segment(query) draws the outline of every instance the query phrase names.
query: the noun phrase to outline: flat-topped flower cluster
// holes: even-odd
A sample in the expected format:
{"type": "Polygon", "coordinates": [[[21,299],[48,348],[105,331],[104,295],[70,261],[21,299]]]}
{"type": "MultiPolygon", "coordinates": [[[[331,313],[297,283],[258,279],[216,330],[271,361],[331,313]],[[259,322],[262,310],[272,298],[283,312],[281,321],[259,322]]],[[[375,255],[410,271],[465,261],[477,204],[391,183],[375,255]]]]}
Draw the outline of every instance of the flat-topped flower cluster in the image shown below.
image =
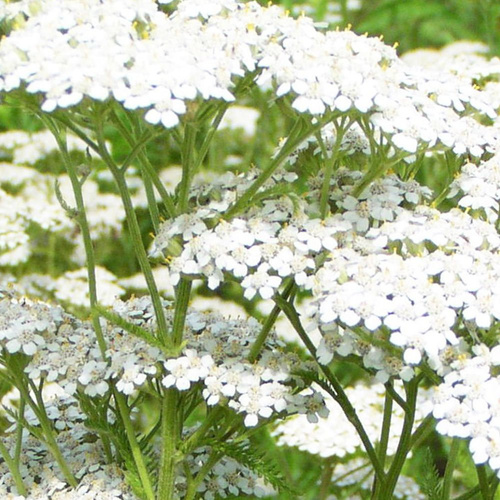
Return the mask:
{"type": "Polygon", "coordinates": [[[359,36],[351,32],[319,32],[312,20],[304,16],[296,19],[286,16],[278,6],[261,7],[257,2],[239,3],[235,0],[209,2],[209,7],[203,7],[198,0],[182,0],[171,15],[164,14],[153,1],[102,2],[94,0],[60,2],[54,0],[41,3],[20,1],[12,7],[4,7],[3,15],[12,18],[11,33],[0,43],[0,90],[11,91],[23,85],[29,93],[43,94],[42,110],[49,112],[74,106],[87,97],[100,102],[112,97],[128,109],[146,109],[145,120],[169,128],[177,125],[188,109],[187,102],[198,98],[234,101],[234,79],[252,72],[259,75],[255,83],[264,88],[273,85],[278,98],[291,93],[296,111],[320,115],[328,111],[369,113],[370,123],[392,138],[394,145],[411,154],[415,153],[420,145],[430,148],[438,144],[450,147],[458,154],[469,153],[477,157],[493,145],[497,136],[490,129],[462,115],[469,108],[494,118],[494,110],[480,92],[448,72],[444,78],[438,78],[435,73],[407,65],[398,59],[396,51],[376,39],[359,36]]]}
{"type": "MultiPolygon", "coordinates": [[[[500,254],[499,216],[500,178],[499,59],[480,56],[481,46],[460,52],[460,46],[429,55],[415,53],[403,59],[380,40],[346,31],[322,32],[307,16],[291,17],[276,6],[232,0],[157,2],[150,0],[24,0],[0,5],[6,36],[0,40],[0,93],[40,114],[59,141],[48,140],[46,132],[0,134],[0,147],[7,162],[0,164],[0,263],[32,298],[3,293],[0,297],[0,361],[2,378],[21,392],[9,395],[24,401],[21,415],[16,404],[6,406],[7,429],[0,450],[3,457],[26,450],[20,473],[33,498],[135,498],[134,481],[125,482],[121,469],[109,463],[110,446],[103,437],[124,424],[129,411],[140,426],[143,401],[176,401],[140,439],[142,451],[126,429],[131,455],[119,458],[148,490],[138,453],[168,466],[168,445],[155,437],[181,441],[182,459],[170,476],[178,498],[272,495],[256,467],[236,460],[248,435],[271,421],[292,417],[275,428],[279,443],[325,457],[353,458],[334,471],[331,479],[338,487],[355,480],[368,492],[367,469],[385,488],[383,472],[356,462],[363,441],[377,442],[388,417],[383,410],[384,388],[397,404],[384,455],[409,454],[398,439],[408,426],[412,409],[402,393],[388,391],[399,378],[408,393],[424,377],[442,380],[433,396],[422,389],[412,419],[421,424],[432,410],[439,434],[469,438],[473,460],[500,472],[497,390],[500,254]],[[283,107],[295,122],[265,164],[251,165],[250,157],[227,157],[212,171],[201,172],[214,128],[240,127],[247,141],[262,126],[258,111],[245,108],[251,127],[225,111],[248,87],[283,107]],[[117,301],[139,280],[121,280],[94,260],[93,245],[129,234],[150,293],[117,301]],[[192,280],[200,280],[211,293],[230,283],[238,302],[254,312],[262,299],[277,304],[262,323],[249,316],[234,318],[189,307],[192,280]],[[51,269],[51,276],[24,276],[19,265],[35,262],[45,241],[61,237],[73,252],[64,271],[51,269]],[[159,133],[183,164],[160,172],[144,158],[159,133]],[[347,360],[377,382],[341,390],[331,363],[347,360]],[[35,168],[51,158],[57,144],[87,161],[77,167],[65,153],[62,162],[70,175],[42,174],[35,168]],[[130,147],[123,168],[115,163],[105,132],[107,118],[130,147]],[[272,325],[283,312],[309,354],[278,339],[272,325]],[[148,258],[169,271],[151,270],[135,208],[145,209],[155,230],[148,258]],[[80,484],[76,488],[60,475],[53,459],[67,461],[80,484]],[[100,428],[89,416],[88,409],[99,401],[106,406],[100,428]],[[91,311],[93,321],[84,320],[62,309],[68,304],[91,311]],[[174,287],[174,303],[157,293],[174,287]],[[203,408],[199,423],[192,427],[186,421],[203,408]],[[58,443],[41,439],[48,426],[58,443]],[[60,306],[37,300],[33,296],[54,298],[60,306]],[[345,405],[344,398],[358,404],[357,413],[345,405]],[[75,235],[82,235],[85,245],[74,245],[75,235]],[[316,343],[307,335],[320,334],[316,343]]],[[[20,479],[1,463],[0,494],[14,499],[20,479]]],[[[419,490],[408,478],[388,494],[403,498],[403,484],[419,499],[419,490]]],[[[111,443],[121,455],[120,440],[111,443]]]]}

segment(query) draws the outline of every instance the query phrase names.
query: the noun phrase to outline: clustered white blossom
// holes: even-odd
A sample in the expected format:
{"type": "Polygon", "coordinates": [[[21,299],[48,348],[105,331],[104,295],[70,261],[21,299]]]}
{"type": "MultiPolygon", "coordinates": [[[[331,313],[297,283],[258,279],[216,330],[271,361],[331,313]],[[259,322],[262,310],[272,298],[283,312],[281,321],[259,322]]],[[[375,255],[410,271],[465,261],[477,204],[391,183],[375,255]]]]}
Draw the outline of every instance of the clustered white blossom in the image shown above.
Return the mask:
{"type": "MultiPolygon", "coordinates": [[[[275,85],[277,97],[293,94],[293,107],[300,112],[323,114],[328,110],[369,112],[372,124],[391,137],[395,145],[410,154],[416,153],[419,143],[432,147],[438,143],[451,148],[458,154],[469,153],[478,157],[496,141],[496,135],[488,128],[461,114],[469,107],[493,117],[495,112],[476,89],[450,74],[442,81],[434,75],[408,65],[398,59],[395,51],[378,40],[359,36],[348,31],[322,33],[316,29],[312,20],[304,16],[294,19],[275,6],[262,7],[254,1],[244,4],[231,0],[207,3],[204,7],[196,0],[182,0],[172,15],[163,14],[154,1],[100,2],[96,0],[83,2],[62,2],[53,0],[42,3],[34,12],[27,8],[14,18],[12,30],[0,43],[0,89],[10,91],[24,85],[29,93],[43,93],[42,110],[47,112],[76,105],[87,96],[100,102],[112,96],[127,109],[146,109],[145,119],[152,124],[160,123],[167,128],[176,126],[187,109],[186,101],[197,98],[233,101],[234,78],[256,71],[260,73],[256,83],[264,88],[275,85]]],[[[8,10],[2,14],[13,16],[8,10]]]]}
{"type": "MultiPolygon", "coordinates": [[[[164,388],[173,387],[185,392],[198,382],[203,397],[209,406],[226,403],[237,412],[243,414],[245,425],[251,427],[276,413],[306,413],[311,420],[326,414],[322,396],[315,391],[295,393],[292,386],[299,384],[299,378],[293,373],[312,368],[294,355],[281,351],[278,341],[268,338],[266,349],[255,364],[247,361],[252,343],[260,332],[262,326],[254,319],[226,319],[219,314],[191,312],[187,318],[185,337],[188,342],[181,356],[167,359],[159,349],[109,323],[105,327],[106,355],[109,361],[103,360],[96,345],[91,325],[43,303],[6,296],[0,300],[2,315],[0,337],[2,348],[11,353],[22,352],[32,357],[24,370],[33,381],[43,376],[48,382],[56,382],[71,396],[79,390],[90,396],[105,395],[112,377],[119,391],[127,395],[132,394],[148,380],[159,377],[164,388]]],[[[114,303],[114,310],[131,323],[155,333],[156,322],[149,297],[142,297],[114,303]]],[[[173,310],[167,309],[168,322],[173,322],[173,310]]]]}
{"type": "MultiPolygon", "coordinates": [[[[89,429],[75,418],[69,428],[60,427],[57,434],[57,443],[65,460],[74,471],[79,483],[74,489],[61,479],[60,471],[52,456],[40,441],[28,433],[23,434],[20,470],[22,478],[30,493],[26,496],[22,496],[17,493],[14,480],[5,462],[0,463],[0,495],[4,500],[76,500],[84,498],[90,500],[136,500],[137,496],[133,494],[131,487],[127,483],[124,473],[117,465],[106,463],[101,443],[89,429]]],[[[13,452],[16,445],[15,433],[1,438],[9,451],[13,452]]],[[[64,421],[64,417],[57,416],[56,424],[64,421]]],[[[76,406],[68,406],[75,411],[79,411],[76,406]]],[[[55,409],[48,404],[49,411],[55,409]]],[[[85,416],[79,415],[81,421],[85,416]]]]}
{"type": "MultiPolygon", "coordinates": [[[[362,356],[365,366],[376,370],[378,379],[384,382],[391,376],[398,375],[407,380],[413,376],[412,366],[420,364],[424,356],[438,372],[446,370],[450,360],[465,348],[454,330],[460,317],[479,328],[488,328],[494,319],[500,319],[500,313],[497,287],[500,238],[494,226],[488,222],[474,218],[458,209],[443,213],[420,203],[430,196],[430,190],[413,181],[403,182],[392,174],[372,183],[355,197],[351,194],[359,175],[346,169],[341,169],[332,177],[330,199],[339,212],[322,220],[308,217],[307,213],[317,192],[313,189],[305,200],[284,198],[265,201],[242,216],[215,224],[219,210],[224,210],[242,188],[254,179],[254,173],[237,177],[229,173],[219,180],[224,189],[214,182],[209,187],[197,186],[191,199],[200,199],[200,194],[207,194],[213,197],[192,214],[184,214],[163,224],[153,243],[151,255],[175,253],[167,257],[174,284],[182,274],[205,278],[210,288],[218,287],[228,272],[240,281],[246,298],[251,299],[256,295],[269,300],[280,288],[284,279],[292,276],[297,284],[311,291],[313,299],[307,314],[329,339],[338,322],[348,329],[332,340],[337,347],[342,343],[341,355],[356,354],[362,356]],[[354,330],[362,326],[366,333],[383,339],[403,350],[402,358],[395,352],[366,343],[354,330]],[[326,260],[318,266],[317,255],[326,254],[326,260]]],[[[262,189],[273,188],[284,178],[294,180],[294,173],[279,170],[262,189]]]]}
{"type": "MultiPolygon", "coordinates": [[[[104,465],[102,451],[97,443],[85,447],[84,416],[78,406],[79,395],[102,396],[108,392],[110,379],[114,381],[116,389],[126,395],[132,395],[149,380],[158,379],[164,387],[175,387],[181,391],[189,390],[197,383],[202,397],[209,406],[225,405],[244,415],[245,425],[251,427],[276,413],[303,413],[312,421],[328,413],[320,393],[312,390],[297,392],[291,386],[301,387],[299,379],[293,372],[313,368],[297,357],[281,351],[278,343],[271,338],[266,343],[266,348],[255,364],[247,361],[252,343],[262,327],[256,320],[227,320],[217,313],[190,312],[187,317],[186,334],[187,345],[180,357],[167,359],[161,351],[109,322],[105,323],[106,361],[102,359],[94,341],[91,325],[67,314],[59,307],[50,306],[42,302],[19,299],[9,293],[4,293],[0,301],[1,317],[0,344],[4,353],[23,353],[29,357],[24,371],[33,382],[42,379],[51,384],[43,390],[47,416],[57,430],[64,454],[73,453],[69,460],[81,482],[76,490],[70,490],[62,480],[54,481],[57,473],[54,468],[30,494],[43,493],[52,500],[58,491],[70,498],[88,489],[89,498],[102,498],[98,495],[116,490],[116,498],[132,498],[119,471],[104,465]],[[101,455],[89,462],[89,453],[101,455]],[[86,460],[80,455],[80,448],[86,460]]],[[[229,457],[220,461],[199,488],[203,498],[212,499],[217,491],[235,494],[239,491],[263,496],[268,489],[256,475],[229,457]]],[[[115,303],[113,310],[127,321],[152,333],[156,332],[156,322],[150,298],[143,297],[115,303]]],[[[32,481],[35,469],[50,460],[43,451],[25,470],[27,481],[32,481]]],[[[11,474],[7,472],[2,478],[5,495],[14,491],[11,474]]],[[[204,450],[194,451],[193,468],[200,467],[206,458],[204,450]]],[[[28,408],[23,418],[32,425],[38,426],[37,416],[28,408]]],[[[165,301],[167,320],[172,325],[173,312],[165,301]]],[[[31,437],[26,436],[26,449],[36,445],[31,437]]],[[[16,426],[12,425],[6,437],[9,448],[10,433],[16,426]]]]}
{"type": "Polygon", "coordinates": [[[472,356],[463,355],[452,364],[453,370],[444,377],[443,383],[436,388],[434,395],[433,415],[438,421],[436,430],[443,435],[470,439],[469,446],[475,464],[489,464],[492,469],[499,473],[500,467],[500,441],[499,402],[498,393],[500,386],[500,379],[497,374],[496,366],[500,365],[500,345],[490,349],[482,343],[472,347],[472,356]]]}
{"type": "MultiPolygon", "coordinates": [[[[38,97],[45,113],[114,98],[127,110],[143,110],[146,122],[170,129],[178,125],[197,100],[235,101],[238,80],[250,75],[258,87],[288,101],[310,126],[326,123],[319,133],[305,140],[258,190],[252,207],[228,220],[223,215],[258,180],[258,167],[239,175],[228,172],[204,183],[201,176],[193,182],[189,198],[191,210],[163,223],[153,241],[149,257],[167,260],[169,289],[183,278],[204,280],[212,291],[230,277],[240,284],[244,299],[272,299],[291,280],[310,295],[303,318],[321,333],[315,361],[326,366],[337,356],[356,355],[380,382],[411,379],[423,361],[444,378],[432,400],[440,434],[469,438],[474,461],[500,471],[498,408],[498,348],[478,344],[479,337],[500,319],[500,237],[497,230],[500,192],[500,120],[494,111],[500,104],[498,79],[500,60],[481,57],[481,46],[455,47],[431,55],[413,54],[403,60],[379,39],[358,36],[350,31],[321,33],[309,17],[291,18],[276,6],[261,7],[257,2],[181,0],[169,15],[151,0],[49,0],[34,3],[29,1],[0,4],[0,18],[7,18],[7,34],[0,42],[0,92],[23,90],[38,97]],[[431,205],[432,191],[415,180],[411,167],[446,152],[455,155],[457,174],[448,191],[436,197],[456,199],[457,207],[442,212],[431,205]],[[311,154],[317,162],[334,161],[331,179],[312,169],[306,186],[297,184],[301,196],[285,192],[311,154]],[[328,183],[327,216],[320,217],[326,179],[328,183]],[[375,167],[381,171],[377,179],[369,178],[375,167]],[[383,165],[368,161],[379,154],[383,165]]],[[[251,346],[263,327],[254,319],[228,319],[218,314],[189,310],[183,335],[186,343],[180,355],[174,357],[109,321],[104,321],[105,359],[97,348],[91,325],[45,303],[4,295],[0,300],[0,345],[3,356],[27,356],[25,371],[30,380],[57,383],[63,392],[46,403],[62,444],[82,481],[74,491],[56,477],[34,439],[25,435],[27,479],[45,466],[48,476],[30,487],[40,498],[102,497],[131,499],[120,472],[97,457],[93,469],[87,457],[101,453],[96,443],[86,445],[81,415],[73,410],[78,396],[106,396],[112,380],[119,392],[131,396],[152,380],[160,387],[195,393],[209,406],[224,405],[242,416],[245,427],[254,427],[275,415],[299,414],[277,428],[280,442],[324,457],[353,455],[361,444],[334,402],[312,387],[304,388],[300,373],[318,367],[288,353],[272,333],[256,362],[248,362],[251,346]]],[[[27,223],[32,221],[45,230],[68,232],[76,227],[46,185],[48,177],[18,164],[34,164],[54,148],[43,133],[30,136],[17,133],[0,135],[0,147],[15,165],[0,164],[0,266],[14,266],[29,259],[31,252],[27,223]]],[[[120,232],[124,216],[119,197],[101,191],[97,181],[81,176],[92,236],[120,232]]],[[[208,500],[220,495],[265,494],[255,477],[230,458],[222,459],[198,490],[208,500]]],[[[123,289],[109,271],[97,268],[109,285],[101,299],[116,315],[156,336],[157,325],[149,296],[114,302],[123,289]]],[[[381,386],[348,388],[373,439],[380,436],[381,386]]],[[[84,272],[77,269],[56,279],[54,297],[81,305],[88,299],[82,288],[84,272]]],[[[192,453],[192,470],[199,470],[208,459],[210,449],[201,448],[192,453]]],[[[148,202],[134,175],[126,179],[140,207],[148,202]]],[[[68,176],[59,176],[62,195],[69,207],[73,202],[68,176]]],[[[13,495],[13,480],[7,472],[0,477],[6,498],[13,495]]],[[[230,111],[221,128],[239,126],[230,111]]],[[[166,322],[173,325],[173,309],[164,301],[166,322]]],[[[179,169],[165,169],[165,179],[176,177],[179,169]]],[[[68,145],[83,152],[84,145],[76,139],[68,145]]],[[[393,419],[401,426],[402,413],[398,408],[393,419]]],[[[389,454],[396,446],[389,440],[389,454]]]]}
{"type": "Polygon", "coordinates": [[[452,184],[449,197],[453,197],[460,192],[459,206],[469,209],[494,225],[498,220],[499,213],[500,185],[500,154],[496,153],[490,159],[481,162],[477,165],[470,163],[463,166],[459,174],[452,184]]]}
{"type": "MultiPolygon", "coordinates": [[[[233,496],[237,498],[244,495],[251,495],[260,498],[274,495],[274,489],[264,482],[258,475],[232,458],[228,457],[222,457],[200,484],[197,489],[200,498],[204,500],[214,500],[217,498],[225,498],[229,496],[233,496]]],[[[211,450],[210,447],[202,447],[196,449],[193,453],[188,456],[187,460],[190,466],[190,471],[197,473],[209,459],[211,450]]],[[[185,486],[185,478],[180,474],[176,480],[176,488],[181,494],[185,486]]]]}

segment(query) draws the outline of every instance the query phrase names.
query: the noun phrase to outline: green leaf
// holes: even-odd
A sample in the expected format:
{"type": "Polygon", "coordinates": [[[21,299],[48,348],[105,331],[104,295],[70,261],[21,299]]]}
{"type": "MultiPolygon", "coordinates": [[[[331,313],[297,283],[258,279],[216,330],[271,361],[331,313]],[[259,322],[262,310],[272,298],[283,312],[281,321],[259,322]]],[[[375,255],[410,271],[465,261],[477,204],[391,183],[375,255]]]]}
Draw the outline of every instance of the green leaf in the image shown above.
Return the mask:
{"type": "Polygon", "coordinates": [[[131,323],[122,317],[97,304],[94,308],[99,314],[114,325],[119,327],[131,334],[141,339],[150,345],[159,349],[168,357],[174,357],[178,356],[184,347],[185,343],[174,349],[168,348],[159,340],[147,330],[135,324],[131,323]]]}
{"type": "Polygon", "coordinates": [[[277,490],[281,492],[294,493],[286,481],[282,473],[277,465],[269,459],[268,455],[260,450],[255,446],[247,441],[243,443],[228,442],[222,443],[215,443],[211,446],[218,452],[235,460],[257,474],[262,477],[277,490]]]}
{"type": "Polygon", "coordinates": [[[434,458],[429,448],[427,448],[425,452],[425,458],[424,462],[427,464],[420,487],[422,492],[427,496],[427,500],[442,500],[442,491],[443,483],[438,470],[434,462],[434,458]]]}

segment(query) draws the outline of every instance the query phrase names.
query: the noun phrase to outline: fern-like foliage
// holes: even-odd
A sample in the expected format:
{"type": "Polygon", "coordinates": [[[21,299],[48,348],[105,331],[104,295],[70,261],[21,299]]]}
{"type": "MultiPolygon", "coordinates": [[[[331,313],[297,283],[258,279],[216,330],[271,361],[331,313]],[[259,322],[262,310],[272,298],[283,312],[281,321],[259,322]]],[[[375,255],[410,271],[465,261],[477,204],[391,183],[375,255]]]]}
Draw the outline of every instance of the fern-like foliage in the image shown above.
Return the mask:
{"type": "Polygon", "coordinates": [[[150,345],[159,349],[169,357],[173,356],[174,357],[178,356],[184,346],[184,344],[175,349],[167,347],[158,339],[147,330],[126,320],[117,314],[97,304],[94,308],[100,315],[114,325],[141,339],[150,345]]]}
{"type": "Polygon", "coordinates": [[[442,500],[442,496],[443,482],[435,465],[431,451],[427,448],[426,450],[425,463],[428,464],[423,475],[423,480],[420,486],[421,491],[425,494],[428,500],[442,500]]]}
{"type": "MultiPolygon", "coordinates": [[[[86,414],[87,418],[85,422],[86,427],[102,436],[107,436],[114,448],[116,462],[121,466],[127,481],[136,496],[141,499],[146,497],[142,484],[124,427],[119,421],[113,423],[108,420],[108,412],[113,409],[109,404],[109,400],[104,400],[100,398],[92,398],[84,394],[80,393],[78,397],[82,411],[86,414]]],[[[145,464],[154,487],[155,486],[157,457],[151,444],[148,440],[139,438],[138,442],[145,464]]],[[[120,415],[116,415],[117,420],[120,415]]]]}
{"type": "Polygon", "coordinates": [[[216,451],[226,456],[230,457],[260,476],[277,490],[281,492],[289,493],[291,495],[294,493],[286,481],[278,466],[263,452],[247,441],[238,443],[229,441],[223,443],[217,442],[212,445],[216,451]]]}

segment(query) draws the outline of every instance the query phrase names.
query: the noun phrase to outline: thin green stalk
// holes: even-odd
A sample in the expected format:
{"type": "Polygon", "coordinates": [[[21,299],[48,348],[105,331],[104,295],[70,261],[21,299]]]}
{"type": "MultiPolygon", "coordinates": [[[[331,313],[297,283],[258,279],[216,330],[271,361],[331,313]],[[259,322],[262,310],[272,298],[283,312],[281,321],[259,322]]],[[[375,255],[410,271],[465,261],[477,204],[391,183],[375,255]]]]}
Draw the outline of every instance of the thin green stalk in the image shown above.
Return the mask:
{"type": "MultiPolygon", "coordinates": [[[[161,431],[162,452],[160,464],[158,491],[158,500],[171,500],[174,494],[175,474],[175,469],[177,462],[178,446],[183,424],[179,409],[179,394],[177,390],[173,388],[167,390],[162,402],[161,431]]],[[[185,322],[190,296],[192,281],[182,278],[176,289],[176,296],[172,336],[175,347],[179,346],[182,342],[185,322]]]]}
{"type": "Polygon", "coordinates": [[[448,460],[447,462],[443,479],[442,500],[449,500],[453,481],[453,473],[455,469],[457,463],[460,445],[460,440],[456,437],[452,439],[450,451],[448,455],[448,460]]]}
{"type": "Polygon", "coordinates": [[[194,172],[194,168],[195,160],[194,155],[195,151],[196,131],[195,125],[192,123],[187,123],[185,127],[185,133],[181,152],[182,158],[182,178],[179,186],[178,203],[178,208],[180,213],[183,213],[187,211],[189,198],[189,192],[194,172]]]}
{"type": "Polygon", "coordinates": [[[338,153],[345,133],[353,122],[352,119],[344,129],[346,117],[342,117],[340,125],[336,129],[336,139],[330,156],[332,157],[328,158],[328,153],[321,136],[321,131],[317,132],[316,136],[322,152],[326,166],[324,172],[324,177],[320,195],[320,214],[322,219],[326,218],[328,210],[328,204],[330,192],[330,183],[336,161],[337,161],[338,153]]]}
{"type": "MultiPolygon", "coordinates": [[[[382,427],[378,448],[377,450],[379,459],[382,467],[385,467],[386,457],[387,459],[387,451],[390,434],[391,422],[393,406],[393,399],[389,391],[386,390],[385,396],[382,427]]],[[[381,485],[376,476],[375,475],[372,489],[374,498],[376,498],[381,485]]],[[[389,382],[386,386],[391,384],[389,382]]]]}
{"type": "MultiPolygon", "coordinates": [[[[65,479],[70,486],[74,487],[78,484],[59,449],[53,434],[52,424],[45,411],[43,400],[35,384],[30,380],[26,376],[23,372],[23,368],[19,367],[13,356],[6,365],[8,369],[9,377],[1,377],[6,380],[18,390],[21,396],[21,400],[28,404],[36,416],[41,427],[42,431],[40,438],[56,461],[65,479]],[[37,403],[32,398],[29,391],[31,385],[37,400],[37,403]],[[28,379],[28,384],[25,383],[28,379]]],[[[22,439],[22,434],[18,432],[14,459],[16,464],[20,463],[21,443],[19,440],[22,439]]],[[[25,422],[21,413],[18,413],[20,422],[25,422]]]]}
{"type": "Polygon", "coordinates": [[[154,492],[147,468],[138,442],[135,433],[131,419],[129,409],[126,402],[125,396],[115,389],[114,394],[115,400],[117,404],[121,419],[123,423],[129,444],[145,495],[146,495],[147,500],[155,500],[154,492]]]}
{"type": "Polygon", "coordinates": [[[7,465],[7,466],[11,473],[15,483],[18,494],[27,497],[28,493],[23,481],[18,465],[19,465],[19,461],[17,461],[11,457],[7,448],[4,444],[0,438],[0,454],[7,465]]]}
{"type": "Polygon", "coordinates": [[[312,126],[306,126],[302,118],[299,118],[295,123],[285,143],[278,154],[273,160],[267,168],[266,167],[253,183],[243,194],[229,209],[224,215],[224,220],[229,220],[245,209],[259,189],[286,160],[291,153],[296,149],[299,144],[324,126],[326,122],[320,121],[312,126]]]}
{"type": "MultiPolygon", "coordinates": [[[[470,490],[463,494],[458,496],[453,500],[469,500],[475,498],[477,495],[481,490],[481,489],[480,485],[476,485],[476,486],[470,489],[470,490]]],[[[488,483],[493,486],[496,485],[495,490],[497,485],[498,487],[498,478],[494,472],[488,479],[488,483]]]]}
{"type": "MultiPolygon", "coordinates": [[[[137,137],[138,131],[144,135],[140,120],[135,126],[126,114],[124,116],[127,120],[129,125],[135,132],[130,132],[117,111],[113,108],[112,115],[114,124],[132,149],[127,159],[121,166],[120,171],[124,174],[129,165],[131,160],[127,161],[129,157],[135,158],[134,152],[137,151],[137,157],[141,170],[143,178],[149,177],[150,182],[152,183],[159,193],[168,216],[170,218],[174,217],[176,213],[176,209],[171,196],[166,190],[156,171],[150,162],[145,151],[146,142],[139,149],[137,146],[140,141],[137,137]]],[[[159,134],[152,134],[151,139],[158,137],[159,134]]]]}
{"type": "Polygon", "coordinates": [[[417,392],[418,392],[419,377],[416,377],[405,385],[406,391],[406,401],[408,406],[408,410],[405,414],[401,435],[396,452],[389,470],[386,477],[386,482],[380,489],[380,494],[378,498],[381,500],[388,498],[392,498],[394,489],[411,446],[411,433],[415,417],[417,392]]]}
{"type": "Polygon", "coordinates": [[[435,421],[432,415],[428,415],[420,424],[417,428],[412,435],[411,442],[411,448],[417,447],[433,430],[434,428],[435,421]]]}
{"type": "Polygon", "coordinates": [[[194,172],[196,173],[204,160],[209,150],[210,145],[223,117],[229,106],[229,103],[222,104],[215,117],[205,137],[201,146],[200,146],[196,160],[194,164],[194,172]]]}
{"type": "Polygon", "coordinates": [[[92,323],[102,357],[106,360],[106,344],[98,315],[94,309],[98,302],[95,270],[96,266],[93,245],[86,213],[82,190],[82,183],[78,177],[75,166],[71,160],[67,148],[67,144],[64,134],[61,134],[53,120],[46,115],[42,113],[38,115],[51,132],[56,140],[61,153],[64,165],[69,176],[75,198],[77,210],[76,220],[80,228],[84,244],[86,259],[90,304],[92,323]]]}
{"type": "Polygon", "coordinates": [[[142,240],[141,232],[125,178],[112,159],[107,150],[104,137],[102,115],[96,116],[96,132],[99,149],[99,154],[110,170],[114,178],[121,196],[136,256],[146,281],[151,298],[156,318],[158,324],[159,336],[166,347],[171,348],[172,344],[171,340],[168,336],[168,328],[161,300],[147,255],[142,240]]]}
{"type": "Polygon", "coordinates": [[[188,454],[196,448],[215,422],[221,418],[223,411],[223,407],[217,406],[210,410],[201,424],[196,430],[182,445],[182,449],[185,454],[188,454]]]}
{"type": "MultiPolygon", "coordinates": [[[[378,479],[382,484],[385,480],[385,476],[383,468],[367,433],[355,410],[338,380],[331,370],[326,366],[318,363],[325,377],[335,392],[329,391],[343,410],[345,415],[355,428],[358,433],[373,466],[378,479]]],[[[276,295],[273,299],[286,315],[313,358],[317,361],[316,348],[303,328],[298,315],[294,307],[289,303],[276,295]]]]}
{"type": "Polygon", "coordinates": [[[386,391],[385,397],[383,418],[383,422],[378,450],[378,453],[381,464],[384,466],[387,455],[387,450],[390,433],[391,421],[393,406],[393,400],[390,392],[386,391]]]}
{"type": "Polygon", "coordinates": [[[38,419],[43,432],[45,443],[54,457],[64,477],[70,486],[76,487],[78,483],[61,452],[54,436],[52,424],[46,413],[43,399],[40,392],[36,386],[32,381],[28,381],[35,396],[36,403],[31,397],[27,388],[24,384],[22,380],[15,375],[18,380],[16,387],[34,412],[38,419]]]}
{"type": "Polygon", "coordinates": [[[481,497],[485,500],[491,500],[490,495],[490,487],[485,465],[476,465],[476,470],[478,478],[481,497]]]}
{"type": "MultiPolygon", "coordinates": [[[[20,459],[22,450],[22,442],[24,426],[18,424],[16,431],[16,445],[13,458],[16,464],[20,463],[20,459]]],[[[26,403],[25,399],[21,395],[19,405],[18,414],[21,420],[24,420],[24,418],[26,403]]]]}
{"type": "MultiPolygon", "coordinates": [[[[134,137],[132,142],[130,142],[132,148],[126,158],[121,165],[120,170],[124,173],[130,167],[132,163],[141,153],[144,149],[147,144],[158,135],[148,131],[142,133],[140,137],[134,137]]],[[[123,130],[121,127],[120,131],[123,135],[123,130]]]]}
{"type": "Polygon", "coordinates": [[[328,497],[330,491],[330,487],[332,482],[332,478],[335,462],[336,457],[329,457],[326,461],[326,463],[322,471],[320,480],[318,496],[318,500],[326,500],[328,497]]]}
{"type": "MultiPolygon", "coordinates": [[[[247,359],[251,363],[255,362],[265,342],[281,311],[281,308],[276,304],[267,318],[251,348],[247,359]]],[[[295,288],[295,283],[291,278],[286,285],[284,290],[281,295],[282,300],[288,300],[295,288]]]]}
{"type": "Polygon", "coordinates": [[[186,316],[190,298],[192,284],[191,280],[182,277],[176,288],[176,295],[174,316],[173,325],[173,340],[176,347],[182,343],[186,316]]]}
{"type": "Polygon", "coordinates": [[[162,404],[161,417],[162,421],[161,426],[161,440],[162,446],[160,468],[158,475],[159,479],[157,494],[157,500],[171,500],[174,498],[175,480],[176,474],[175,470],[178,459],[178,445],[181,431],[180,430],[178,410],[179,396],[177,389],[167,389],[162,404]]]}
{"type": "Polygon", "coordinates": [[[398,404],[398,406],[400,406],[404,412],[408,412],[408,406],[406,402],[396,391],[391,383],[387,382],[385,386],[387,393],[391,396],[392,400],[398,404]]]}
{"type": "Polygon", "coordinates": [[[141,165],[141,174],[145,189],[147,199],[148,203],[148,208],[151,220],[155,234],[158,234],[160,226],[160,216],[156,200],[152,182],[145,169],[141,165]]]}
{"type": "Polygon", "coordinates": [[[194,478],[188,486],[184,499],[185,500],[194,500],[196,497],[198,487],[201,483],[204,478],[212,468],[221,458],[222,454],[218,452],[212,451],[207,461],[201,468],[194,478]]]}
{"type": "Polygon", "coordinates": [[[495,500],[497,490],[500,484],[500,478],[495,474],[494,474],[492,479],[490,479],[490,492],[491,500],[495,500]]]}

